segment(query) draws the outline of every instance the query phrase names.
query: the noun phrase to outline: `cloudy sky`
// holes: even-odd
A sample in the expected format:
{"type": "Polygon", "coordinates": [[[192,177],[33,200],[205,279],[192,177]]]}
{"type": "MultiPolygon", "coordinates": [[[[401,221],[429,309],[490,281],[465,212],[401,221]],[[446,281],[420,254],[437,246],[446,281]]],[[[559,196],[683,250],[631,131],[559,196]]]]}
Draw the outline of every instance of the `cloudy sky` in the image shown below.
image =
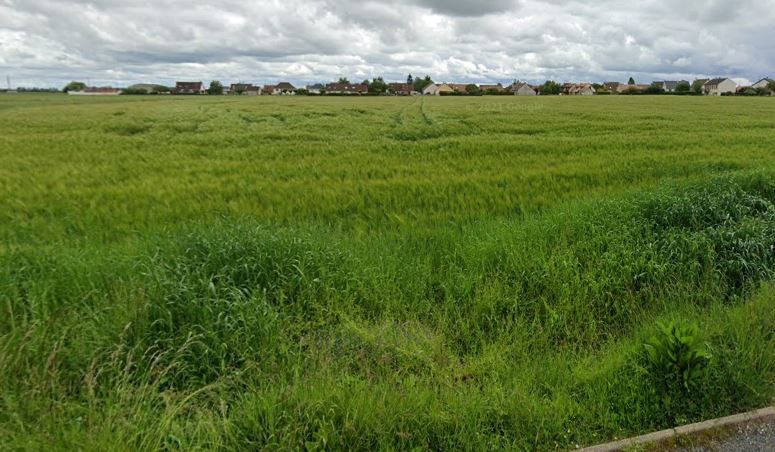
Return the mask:
{"type": "Polygon", "coordinates": [[[586,2],[571,0],[395,0],[391,2],[366,0],[207,0],[0,0],[0,86],[8,74],[16,86],[60,86],[70,80],[83,80],[95,85],[123,86],[137,82],[173,82],[177,80],[213,80],[267,83],[286,80],[296,83],[326,81],[345,75],[354,81],[381,75],[390,80],[404,80],[407,74],[430,75],[437,81],[483,82],[538,81],[625,81],[632,74],[638,82],[699,76],[728,76],[751,80],[775,75],[775,0],[651,0],[586,2]]]}

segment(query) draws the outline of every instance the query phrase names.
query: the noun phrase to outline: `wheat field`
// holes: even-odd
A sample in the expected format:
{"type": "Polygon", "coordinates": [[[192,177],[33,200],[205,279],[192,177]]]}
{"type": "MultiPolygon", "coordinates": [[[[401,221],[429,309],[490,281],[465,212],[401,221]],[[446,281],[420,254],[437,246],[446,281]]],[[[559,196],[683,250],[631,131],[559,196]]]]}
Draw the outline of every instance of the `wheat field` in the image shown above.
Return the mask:
{"type": "Polygon", "coordinates": [[[775,125],[775,101],[770,98],[708,98],[663,96],[399,98],[184,96],[129,96],[90,98],[30,94],[0,95],[0,446],[6,450],[301,449],[564,450],[768,405],[775,394],[775,125]],[[687,371],[676,374],[646,350],[663,336],[660,324],[691,325],[673,338],[698,352],[687,371]]]}

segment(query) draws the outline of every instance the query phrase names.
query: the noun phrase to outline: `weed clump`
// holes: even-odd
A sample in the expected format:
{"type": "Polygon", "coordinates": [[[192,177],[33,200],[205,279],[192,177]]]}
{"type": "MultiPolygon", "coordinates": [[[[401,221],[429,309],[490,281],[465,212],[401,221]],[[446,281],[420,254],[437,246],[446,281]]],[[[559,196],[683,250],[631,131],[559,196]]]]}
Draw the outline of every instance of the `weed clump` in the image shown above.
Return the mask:
{"type": "Polygon", "coordinates": [[[647,342],[643,344],[644,355],[647,369],[654,379],[659,383],[664,393],[674,392],[679,389],[689,391],[696,388],[698,381],[711,358],[707,345],[703,344],[699,336],[699,328],[697,324],[684,322],[671,322],[667,324],[659,324],[657,333],[647,342]]]}

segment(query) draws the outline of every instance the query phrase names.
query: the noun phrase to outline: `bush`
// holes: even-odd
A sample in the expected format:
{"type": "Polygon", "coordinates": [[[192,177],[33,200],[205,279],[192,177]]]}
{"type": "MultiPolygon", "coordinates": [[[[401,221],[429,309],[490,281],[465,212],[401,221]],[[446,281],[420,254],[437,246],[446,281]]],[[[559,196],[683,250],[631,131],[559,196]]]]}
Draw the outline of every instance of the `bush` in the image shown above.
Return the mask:
{"type": "Polygon", "coordinates": [[[652,94],[650,95],[659,94],[664,94],[665,90],[662,85],[656,83],[652,83],[644,92],[646,94],[652,94]]]}
{"type": "Polygon", "coordinates": [[[635,86],[630,86],[625,90],[621,92],[620,93],[620,94],[627,95],[638,95],[643,94],[643,91],[638,88],[635,86]]]}
{"type": "Polygon", "coordinates": [[[477,85],[473,84],[469,84],[465,86],[466,94],[470,95],[474,95],[478,96],[481,95],[481,91],[479,87],[477,85]]]}
{"type": "Polygon", "coordinates": [[[121,94],[124,95],[145,95],[150,94],[147,90],[143,89],[133,89],[127,88],[122,90],[121,94]]]}
{"type": "Polygon", "coordinates": [[[643,345],[648,371],[660,385],[663,392],[667,394],[681,390],[688,391],[697,386],[698,381],[711,358],[706,345],[701,342],[698,334],[699,330],[697,324],[684,322],[671,322],[667,324],[659,324],[659,332],[643,345]]]}
{"type": "Polygon", "coordinates": [[[675,89],[675,93],[686,94],[691,92],[691,85],[686,81],[681,81],[676,85],[675,89]]]}

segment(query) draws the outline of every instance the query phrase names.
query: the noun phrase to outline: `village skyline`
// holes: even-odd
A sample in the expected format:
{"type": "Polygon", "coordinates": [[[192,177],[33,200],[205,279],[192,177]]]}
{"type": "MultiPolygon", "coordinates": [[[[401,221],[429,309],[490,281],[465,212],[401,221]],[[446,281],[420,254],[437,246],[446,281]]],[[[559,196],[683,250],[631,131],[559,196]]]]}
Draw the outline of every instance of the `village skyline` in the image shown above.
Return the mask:
{"type": "Polygon", "coordinates": [[[415,78],[410,73],[404,82],[391,82],[378,77],[360,82],[352,82],[344,76],[332,83],[319,83],[296,86],[286,81],[273,84],[232,83],[228,85],[214,79],[208,86],[200,81],[177,81],[173,87],[157,84],[137,84],[124,88],[91,86],[79,81],[71,81],[62,91],[70,95],[91,96],[138,95],[196,95],[303,96],[340,95],[349,96],[464,96],[499,95],[533,96],[542,95],[574,95],[581,96],[604,95],[657,95],[662,94],[724,96],[738,95],[745,96],[770,96],[775,94],[775,80],[765,77],[752,84],[741,85],[729,78],[696,79],[692,81],[684,80],[669,80],[653,81],[649,84],[639,84],[632,77],[625,83],[611,81],[602,83],[574,82],[559,83],[548,79],[544,84],[533,84],[515,79],[511,84],[483,84],[436,82],[429,76],[415,78]]]}
{"type": "Polygon", "coordinates": [[[26,88],[57,90],[73,81],[80,81],[91,87],[108,87],[125,88],[140,84],[156,84],[171,87],[178,81],[198,81],[206,83],[216,80],[226,84],[244,84],[263,85],[285,81],[297,86],[305,86],[317,84],[325,84],[344,78],[354,83],[379,78],[389,82],[401,82],[409,75],[420,77],[430,76],[435,82],[492,85],[498,84],[507,85],[517,81],[538,85],[545,82],[602,84],[610,82],[626,83],[631,77],[641,84],[649,84],[656,81],[673,80],[677,81],[684,80],[689,81],[705,79],[726,78],[733,80],[739,86],[750,86],[760,80],[771,77],[771,73],[762,73],[753,78],[732,74],[645,74],[634,72],[621,72],[608,77],[545,77],[507,76],[496,78],[435,75],[420,70],[396,75],[368,74],[359,73],[352,75],[343,74],[333,75],[324,74],[303,78],[290,77],[282,73],[259,76],[225,76],[199,75],[163,76],[157,77],[151,76],[134,79],[116,79],[101,77],[79,77],[74,74],[70,76],[58,74],[48,81],[25,80],[9,73],[0,79],[0,89],[4,90],[26,88]]]}

